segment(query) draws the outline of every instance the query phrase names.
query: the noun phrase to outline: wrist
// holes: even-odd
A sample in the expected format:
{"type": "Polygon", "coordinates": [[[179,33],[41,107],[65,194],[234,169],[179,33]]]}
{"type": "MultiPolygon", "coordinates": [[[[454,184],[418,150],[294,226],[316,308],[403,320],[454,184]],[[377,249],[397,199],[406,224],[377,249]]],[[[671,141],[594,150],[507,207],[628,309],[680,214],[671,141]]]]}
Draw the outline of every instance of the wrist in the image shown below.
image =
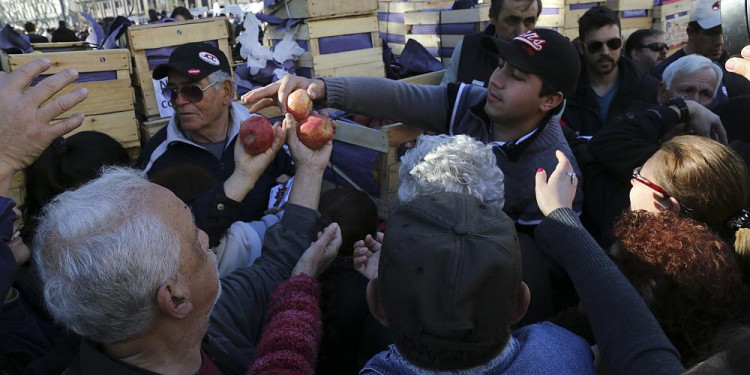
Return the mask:
{"type": "Polygon", "coordinates": [[[675,111],[679,117],[679,123],[683,123],[687,122],[690,116],[691,112],[689,105],[683,98],[679,97],[673,97],[668,100],[665,104],[675,111]]]}
{"type": "Polygon", "coordinates": [[[224,182],[224,192],[227,197],[237,202],[242,202],[247,195],[253,188],[257,178],[253,178],[240,171],[235,170],[233,174],[224,182]]]}

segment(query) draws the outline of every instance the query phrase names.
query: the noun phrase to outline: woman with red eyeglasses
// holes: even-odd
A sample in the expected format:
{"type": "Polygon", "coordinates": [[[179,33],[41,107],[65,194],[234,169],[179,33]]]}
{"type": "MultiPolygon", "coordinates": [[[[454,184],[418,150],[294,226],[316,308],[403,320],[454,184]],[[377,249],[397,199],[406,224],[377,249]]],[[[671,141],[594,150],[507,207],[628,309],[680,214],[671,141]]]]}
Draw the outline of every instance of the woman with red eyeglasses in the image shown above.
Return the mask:
{"type": "MultiPolygon", "coordinates": [[[[605,255],[569,208],[573,190],[578,183],[577,176],[569,174],[568,162],[563,156],[548,182],[545,171],[537,172],[537,203],[546,217],[536,230],[537,244],[568,272],[576,287],[602,354],[613,367],[632,368],[664,360],[668,363],[677,359],[669,345],[660,339],[662,330],[680,354],[682,363],[688,366],[704,360],[711,352],[711,345],[716,334],[736,319],[743,294],[742,274],[739,262],[730,245],[721,238],[731,238],[733,229],[728,225],[743,220],[741,215],[750,195],[750,178],[743,160],[728,147],[705,137],[693,136],[678,136],[662,144],[658,151],[633,173],[630,194],[630,209],[621,216],[615,225],[616,241],[605,255]],[[644,301],[652,314],[640,309],[644,301]],[[630,285],[622,285],[623,273],[630,285]],[[660,327],[652,325],[654,316],[660,327]],[[635,291],[642,299],[632,297],[635,291]]],[[[628,373],[669,373],[648,371],[628,373]]]]}

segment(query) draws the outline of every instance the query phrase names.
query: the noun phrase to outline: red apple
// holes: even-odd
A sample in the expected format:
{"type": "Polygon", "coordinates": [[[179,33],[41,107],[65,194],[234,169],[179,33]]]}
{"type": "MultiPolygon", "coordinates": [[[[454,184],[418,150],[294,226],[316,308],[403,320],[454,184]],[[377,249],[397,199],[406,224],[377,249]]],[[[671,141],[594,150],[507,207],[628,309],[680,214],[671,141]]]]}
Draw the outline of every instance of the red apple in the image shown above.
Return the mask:
{"type": "Polygon", "coordinates": [[[252,155],[257,155],[262,153],[272,146],[274,138],[274,131],[269,121],[266,117],[259,115],[250,117],[241,123],[239,132],[240,140],[246,152],[252,155]]]}
{"type": "Polygon", "coordinates": [[[288,96],[287,101],[287,110],[298,122],[303,120],[312,113],[313,105],[312,101],[305,89],[297,89],[288,96]]]}
{"type": "Polygon", "coordinates": [[[322,114],[312,113],[305,119],[298,123],[297,128],[297,135],[299,139],[304,145],[313,150],[317,150],[322,148],[334,137],[335,129],[335,124],[331,122],[326,114],[320,115],[322,114]]]}

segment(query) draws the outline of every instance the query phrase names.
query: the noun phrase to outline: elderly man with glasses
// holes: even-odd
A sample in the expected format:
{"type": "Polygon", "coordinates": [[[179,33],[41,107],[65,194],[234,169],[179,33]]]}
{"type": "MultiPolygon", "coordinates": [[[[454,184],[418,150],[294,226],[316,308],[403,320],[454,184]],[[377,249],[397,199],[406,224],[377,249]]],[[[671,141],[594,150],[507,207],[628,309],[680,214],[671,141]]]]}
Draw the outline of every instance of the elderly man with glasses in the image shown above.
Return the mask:
{"type": "Polygon", "coordinates": [[[141,154],[137,165],[147,173],[149,177],[167,169],[188,165],[198,166],[213,174],[218,185],[198,195],[196,199],[188,203],[192,210],[198,227],[207,233],[212,247],[217,245],[223,233],[234,221],[249,221],[259,219],[266,208],[270,190],[279,175],[291,172],[290,156],[283,152],[264,158],[251,158],[240,145],[236,145],[241,121],[249,117],[250,113],[244,106],[233,102],[235,87],[229,62],[225,54],[214,45],[207,43],[190,43],[178,47],[171,54],[168,62],[157,66],[153,72],[153,79],[168,79],[164,94],[170,100],[175,112],[167,125],[151,138],[141,154]]]}
{"type": "Polygon", "coordinates": [[[623,43],[620,22],[616,12],[603,6],[590,8],[579,20],[579,31],[580,41],[578,45],[579,51],[583,57],[583,61],[576,91],[567,100],[567,105],[562,117],[562,122],[584,136],[592,136],[606,126],[625,113],[627,108],[636,101],[655,104],[657,80],[643,72],[639,71],[631,61],[621,57],[623,43]]]}

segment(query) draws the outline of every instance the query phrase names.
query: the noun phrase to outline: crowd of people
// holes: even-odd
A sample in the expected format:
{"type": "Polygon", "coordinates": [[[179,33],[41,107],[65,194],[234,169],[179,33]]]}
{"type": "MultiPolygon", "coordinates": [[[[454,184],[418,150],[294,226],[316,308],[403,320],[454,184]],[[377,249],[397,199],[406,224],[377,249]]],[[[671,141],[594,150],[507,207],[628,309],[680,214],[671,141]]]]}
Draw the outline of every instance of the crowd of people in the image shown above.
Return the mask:
{"type": "Polygon", "coordinates": [[[168,124],[150,139],[133,165],[121,144],[104,134],[85,130],[63,138],[85,121],[82,114],[51,122],[89,96],[84,86],[49,99],[79,78],[76,70],[64,70],[28,86],[52,65],[42,58],[0,76],[0,295],[0,374],[613,374],[746,374],[750,366],[750,135],[745,129],[750,79],[750,46],[729,60],[723,48],[721,17],[713,1],[696,0],[685,47],[667,58],[663,32],[642,29],[623,41],[618,13],[599,5],[588,10],[579,20],[579,37],[573,42],[552,30],[534,28],[543,0],[494,0],[490,8],[491,26],[463,40],[441,85],[428,86],[370,77],[285,78],[241,96],[250,109],[233,101],[236,91],[228,57],[211,43],[189,43],[175,48],[168,61],[153,68],[153,79],[168,79],[164,94],[176,109],[168,124]],[[345,186],[324,191],[323,178],[334,148],[333,140],[314,151],[299,140],[296,120],[286,110],[287,97],[298,88],[306,91],[318,108],[331,108],[404,122],[426,130],[399,160],[398,207],[383,221],[371,195],[345,186]],[[268,106],[279,106],[285,115],[273,125],[273,143],[264,153],[248,155],[239,139],[241,122],[268,106]],[[24,171],[25,200],[19,208],[8,196],[14,174],[24,171]],[[282,204],[273,189],[291,185],[282,204]]]}

